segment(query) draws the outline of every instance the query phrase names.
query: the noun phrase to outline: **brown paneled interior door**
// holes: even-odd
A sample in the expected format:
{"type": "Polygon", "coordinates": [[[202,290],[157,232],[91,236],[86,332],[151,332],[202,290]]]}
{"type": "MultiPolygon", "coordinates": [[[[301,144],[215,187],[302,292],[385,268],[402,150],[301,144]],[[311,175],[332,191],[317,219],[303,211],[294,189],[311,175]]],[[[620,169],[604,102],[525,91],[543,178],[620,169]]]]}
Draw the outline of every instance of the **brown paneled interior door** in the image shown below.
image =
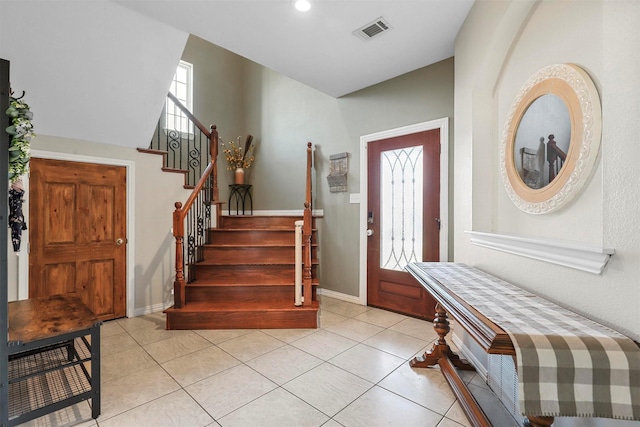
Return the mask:
{"type": "Polygon", "coordinates": [[[29,236],[30,244],[29,267],[29,297],[41,297],[62,293],[76,293],[89,308],[102,320],[112,319],[125,316],[126,312],[126,167],[34,158],[31,161],[30,188],[29,192],[30,212],[29,236]]]}
{"type": "Polygon", "coordinates": [[[409,315],[432,320],[435,314],[435,300],[404,268],[410,262],[439,261],[440,205],[440,129],[435,129],[422,132],[369,142],[367,148],[368,153],[367,296],[368,305],[403,313],[409,315]]]}

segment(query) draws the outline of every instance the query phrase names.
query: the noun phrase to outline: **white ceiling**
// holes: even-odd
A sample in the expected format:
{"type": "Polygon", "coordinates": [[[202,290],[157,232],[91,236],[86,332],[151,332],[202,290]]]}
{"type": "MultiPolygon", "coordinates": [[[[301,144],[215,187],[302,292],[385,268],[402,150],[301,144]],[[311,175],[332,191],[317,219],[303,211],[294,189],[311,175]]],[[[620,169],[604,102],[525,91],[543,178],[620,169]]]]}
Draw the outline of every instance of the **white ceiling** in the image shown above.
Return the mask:
{"type": "Polygon", "coordinates": [[[299,12],[293,8],[292,0],[165,0],[161,1],[113,0],[120,4],[186,32],[193,34],[334,97],[339,97],[453,56],[455,38],[474,0],[311,0],[312,6],[309,12],[299,12]],[[351,32],[382,16],[390,25],[391,29],[367,41],[358,38],[351,32]]]}

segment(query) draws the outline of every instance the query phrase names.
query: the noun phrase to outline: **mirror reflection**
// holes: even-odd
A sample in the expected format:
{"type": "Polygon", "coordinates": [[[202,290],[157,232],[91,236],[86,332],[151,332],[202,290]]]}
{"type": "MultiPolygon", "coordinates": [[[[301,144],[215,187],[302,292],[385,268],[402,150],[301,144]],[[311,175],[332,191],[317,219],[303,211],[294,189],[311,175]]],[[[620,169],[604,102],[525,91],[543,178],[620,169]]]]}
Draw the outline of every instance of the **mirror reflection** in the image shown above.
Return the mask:
{"type": "Polygon", "coordinates": [[[552,94],[548,94],[539,97],[532,102],[523,115],[517,129],[514,144],[514,163],[521,179],[529,188],[536,189],[543,188],[551,183],[559,173],[566,159],[570,144],[571,136],[571,121],[568,108],[560,97],[552,94]]]}

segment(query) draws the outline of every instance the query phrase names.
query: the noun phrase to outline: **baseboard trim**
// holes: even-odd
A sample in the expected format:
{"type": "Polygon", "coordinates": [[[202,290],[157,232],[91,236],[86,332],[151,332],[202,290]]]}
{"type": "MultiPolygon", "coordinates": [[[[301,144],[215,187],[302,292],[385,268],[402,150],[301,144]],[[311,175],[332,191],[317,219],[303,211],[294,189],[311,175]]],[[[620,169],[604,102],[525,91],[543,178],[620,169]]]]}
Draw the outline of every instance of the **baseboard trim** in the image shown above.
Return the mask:
{"type": "Polygon", "coordinates": [[[483,379],[486,383],[488,376],[488,368],[481,363],[470,350],[456,334],[455,331],[451,336],[451,341],[459,350],[460,355],[467,360],[475,367],[476,371],[483,379]]]}
{"type": "Polygon", "coordinates": [[[150,306],[140,307],[134,309],[134,317],[137,317],[154,313],[161,312],[166,309],[170,307],[174,304],[172,300],[170,302],[155,304],[150,306]]]}
{"type": "Polygon", "coordinates": [[[318,294],[324,296],[360,305],[366,305],[362,304],[359,297],[341,293],[334,291],[322,288],[318,288],[317,291],[318,294]]]}

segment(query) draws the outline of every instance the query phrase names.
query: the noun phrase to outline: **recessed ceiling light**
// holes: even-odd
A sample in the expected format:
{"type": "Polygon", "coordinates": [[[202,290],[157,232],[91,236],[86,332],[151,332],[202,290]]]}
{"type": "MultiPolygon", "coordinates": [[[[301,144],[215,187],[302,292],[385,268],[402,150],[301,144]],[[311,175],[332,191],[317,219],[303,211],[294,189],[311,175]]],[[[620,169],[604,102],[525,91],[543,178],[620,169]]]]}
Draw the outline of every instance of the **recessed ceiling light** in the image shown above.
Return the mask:
{"type": "Polygon", "coordinates": [[[307,0],[296,0],[294,3],[295,8],[299,11],[303,12],[308,11],[311,7],[311,3],[307,0]]]}

